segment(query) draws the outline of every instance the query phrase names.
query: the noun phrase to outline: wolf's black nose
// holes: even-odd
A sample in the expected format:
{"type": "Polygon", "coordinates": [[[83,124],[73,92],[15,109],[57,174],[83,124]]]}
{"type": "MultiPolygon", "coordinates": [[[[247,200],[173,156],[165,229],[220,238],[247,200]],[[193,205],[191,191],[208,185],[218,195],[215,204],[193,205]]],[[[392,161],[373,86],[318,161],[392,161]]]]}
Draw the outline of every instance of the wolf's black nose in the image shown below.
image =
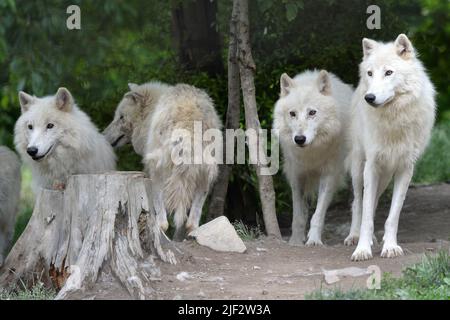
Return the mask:
{"type": "Polygon", "coordinates": [[[371,104],[375,102],[376,98],[377,97],[373,94],[366,94],[365,97],[364,97],[367,102],[371,104]]]}
{"type": "Polygon", "coordinates": [[[38,152],[38,148],[34,147],[29,147],[28,149],[27,147],[27,152],[31,157],[35,156],[38,152]]]}
{"type": "Polygon", "coordinates": [[[306,137],[303,135],[299,136],[295,136],[294,139],[295,143],[299,145],[304,145],[304,144],[306,141],[306,137]]]}

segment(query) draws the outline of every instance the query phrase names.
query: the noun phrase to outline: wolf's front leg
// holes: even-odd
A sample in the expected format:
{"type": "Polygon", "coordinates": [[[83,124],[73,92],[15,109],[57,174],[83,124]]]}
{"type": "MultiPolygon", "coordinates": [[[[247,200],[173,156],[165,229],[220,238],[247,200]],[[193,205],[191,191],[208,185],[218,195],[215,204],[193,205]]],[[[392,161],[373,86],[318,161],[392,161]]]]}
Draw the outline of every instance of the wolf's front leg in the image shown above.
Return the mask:
{"type": "Polygon", "coordinates": [[[370,160],[366,162],[364,170],[364,182],[363,205],[362,221],[359,241],[356,249],[352,255],[351,259],[354,261],[360,261],[367,260],[372,258],[372,252],[371,247],[373,242],[374,222],[374,217],[375,205],[379,181],[379,174],[375,166],[374,162],[370,160]]]}
{"type": "Polygon", "coordinates": [[[390,258],[403,255],[403,250],[397,243],[397,235],[399,218],[406,195],[413,173],[413,166],[411,165],[410,167],[402,168],[395,176],[393,195],[389,215],[385,223],[385,231],[383,239],[384,242],[381,257],[390,258]]]}
{"type": "Polygon", "coordinates": [[[293,210],[292,233],[288,244],[295,245],[303,245],[305,238],[305,233],[307,217],[307,208],[305,200],[301,191],[301,186],[299,181],[296,178],[294,183],[291,184],[292,190],[293,210]]]}
{"type": "Polygon", "coordinates": [[[352,160],[351,175],[352,179],[352,183],[354,198],[352,205],[352,217],[350,230],[349,234],[344,241],[345,246],[349,246],[356,245],[359,239],[362,215],[363,188],[363,178],[364,164],[363,159],[359,157],[352,160]]]}
{"type": "Polygon", "coordinates": [[[306,243],[307,246],[319,246],[323,245],[321,239],[325,218],[326,213],[330,204],[334,193],[336,188],[336,184],[337,180],[335,176],[330,175],[322,178],[320,182],[318,198],[316,209],[314,214],[311,220],[309,233],[308,234],[308,239],[306,243]]]}

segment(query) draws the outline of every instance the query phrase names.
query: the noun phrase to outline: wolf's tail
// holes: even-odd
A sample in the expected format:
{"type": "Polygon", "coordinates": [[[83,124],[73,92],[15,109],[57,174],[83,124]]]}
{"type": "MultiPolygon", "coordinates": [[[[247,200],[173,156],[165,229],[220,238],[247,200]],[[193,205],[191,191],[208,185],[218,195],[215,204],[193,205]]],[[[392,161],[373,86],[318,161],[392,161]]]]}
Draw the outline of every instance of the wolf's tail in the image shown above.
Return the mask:
{"type": "Polygon", "coordinates": [[[181,164],[174,167],[165,183],[164,190],[166,208],[169,213],[174,213],[174,221],[177,229],[183,225],[187,218],[188,212],[199,184],[204,180],[204,175],[201,165],[187,164],[181,164]]]}
{"type": "Polygon", "coordinates": [[[206,164],[182,164],[174,165],[164,186],[165,202],[167,211],[174,214],[174,221],[177,229],[179,229],[185,222],[194,197],[196,193],[208,193],[211,185],[215,180],[218,174],[218,164],[206,164]]]}
{"type": "Polygon", "coordinates": [[[177,164],[172,161],[171,156],[173,149],[166,147],[155,151],[147,155],[146,160],[154,162],[153,170],[163,170],[165,179],[163,192],[166,209],[169,214],[173,213],[175,225],[178,230],[187,219],[188,213],[195,195],[198,192],[208,193],[210,187],[215,180],[218,174],[218,164],[189,164],[183,163],[177,164]]]}

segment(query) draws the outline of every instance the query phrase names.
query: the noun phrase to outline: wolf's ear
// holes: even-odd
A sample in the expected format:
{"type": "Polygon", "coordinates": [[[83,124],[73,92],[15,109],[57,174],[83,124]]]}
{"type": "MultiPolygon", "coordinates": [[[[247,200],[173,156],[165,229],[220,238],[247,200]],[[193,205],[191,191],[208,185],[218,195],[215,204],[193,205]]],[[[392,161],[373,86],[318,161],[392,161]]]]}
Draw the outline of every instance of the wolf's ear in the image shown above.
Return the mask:
{"type": "Polygon", "coordinates": [[[280,81],[281,97],[283,97],[289,94],[290,90],[295,87],[295,83],[293,79],[289,77],[286,73],[283,73],[281,76],[280,81]]]}
{"type": "Polygon", "coordinates": [[[62,87],[60,88],[59,88],[56,94],[56,106],[59,110],[67,112],[70,112],[72,109],[74,101],[72,96],[68,89],[62,87]]]}
{"type": "Polygon", "coordinates": [[[18,97],[19,95],[19,100],[21,108],[21,112],[23,113],[27,112],[34,101],[35,98],[32,96],[22,91],[20,91],[18,97]]]}
{"type": "Polygon", "coordinates": [[[135,104],[140,104],[142,105],[143,96],[140,94],[136,92],[129,92],[124,95],[125,99],[126,98],[132,99],[135,104]]]}
{"type": "Polygon", "coordinates": [[[138,87],[138,85],[134,83],[128,83],[128,88],[129,86],[130,91],[135,91],[138,87]]]}
{"type": "Polygon", "coordinates": [[[412,44],[408,37],[404,34],[400,34],[395,41],[395,45],[397,53],[399,56],[405,59],[408,59],[414,56],[414,49],[412,44]]]}
{"type": "Polygon", "coordinates": [[[317,81],[317,85],[320,93],[324,95],[331,95],[331,82],[330,77],[328,72],[324,70],[321,70],[318,76],[317,81]]]}
{"type": "Polygon", "coordinates": [[[374,40],[366,38],[363,38],[362,43],[364,58],[367,58],[377,46],[379,44],[374,40]]]}

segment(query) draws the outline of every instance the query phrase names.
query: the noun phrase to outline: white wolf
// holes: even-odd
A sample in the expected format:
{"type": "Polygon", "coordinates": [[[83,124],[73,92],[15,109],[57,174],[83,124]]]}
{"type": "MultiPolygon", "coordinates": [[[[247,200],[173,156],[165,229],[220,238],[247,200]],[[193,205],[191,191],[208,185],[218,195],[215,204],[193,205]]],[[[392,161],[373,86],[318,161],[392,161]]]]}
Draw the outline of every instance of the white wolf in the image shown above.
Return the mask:
{"type": "Polygon", "coordinates": [[[382,43],[367,39],[362,40],[364,57],[360,67],[360,83],[354,95],[352,103],[352,115],[351,138],[352,150],[350,156],[351,170],[354,192],[354,202],[352,208],[352,224],[349,236],[344,242],[349,245],[359,241],[351,259],[357,261],[373,258],[371,248],[374,231],[374,216],[379,198],[394,176],[394,188],[390,212],[385,224],[384,242],[381,257],[393,257],[404,254],[397,242],[397,231],[400,214],[410,181],[412,177],[415,163],[428,144],[435,117],[435,91],[422,64],[417,57],[415,50],[406,35],[402,34],[392,43],[382,43]]]}
{"type": "Polygon", "coordinates": [[[64,186],[69,175],[78,174],[100,173],[115,170],[115,155],[111,146],[104,137],[98,131],[87,115],[77,107],[71,94],[66,88],[59,88],[55,96],[49,96],[41,98],[35,97],[23,92],[18,93],[22,114],[15,124],[15,145],[24,162],[30,166],[33,176],[33,184],[35,192],[40,188],[60,188],[64,186]]]}
{"type": "Polygon", "coordinates": [[[345,173],[344,164],[346,153],[346,130],[353,90],[351,86],[344,83],[334,75],[324,71],[306,71],[292,79],[284,73],[280,78],[281,94],[275,106],[273,127],[278,130],[281,145],[284,156],[284,171],[292,189],[293,209],[292,234],[289,242],[294,245],[303,245],[308,214],[306,201],[309,194],[319,189],[316,209],[311,221],[306,245],[322,245],[321,236],[326,212],[336,189],[345,173]]]}
{"type": "Polygon", "coordinates": [[[153,202],[160,226],[164,231],[168,229],[167,213],[173,213],[177,232],[175,237],[179,239],[183,234],[182,228],[187,218],[186,226],[188,232],[198,227],[204,203],[211,187],[218,173],[218,164],[175,164],[172,160],[172,151],[181,149],[173,140],[173,134],[175,130],[187,130],[192,138],[194,134],[194,122],[201,122],[203,131],[210,129],[221,129],[222,125],[216,111],[212,100],[204,91],[188,85],[182,84],[171,86],[157,82],[151,82],[141,85],[129,84],[130,91],[126,93],[117,108],[114,120],[105,130],[105,135],[114,147],[118,147],[131,142],[136,152],[144,158],[143,162],[152,181],[153,197],[153,202]],[[187,213],[190,208],[188,220],[187,213]]]}
{"type": "Polygon", "coordinates": [[[20,197],[21,175],[20,169],[21,165],[19,160],[16,154],[7,148],[0,146],[0,268],[3,263],[3,256],[10,243],[14,231],[14,227],[18,210],[19,199],[20,197]]]}

